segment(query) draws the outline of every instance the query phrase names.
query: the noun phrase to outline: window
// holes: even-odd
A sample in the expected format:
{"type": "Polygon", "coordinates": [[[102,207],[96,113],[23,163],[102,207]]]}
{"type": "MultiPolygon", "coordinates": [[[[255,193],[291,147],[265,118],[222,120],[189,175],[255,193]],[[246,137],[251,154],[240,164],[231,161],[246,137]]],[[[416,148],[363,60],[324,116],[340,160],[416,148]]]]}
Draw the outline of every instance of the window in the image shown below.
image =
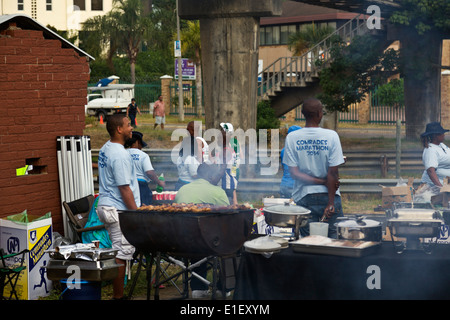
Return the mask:
{"type": "Polygon", "coordinates": [[[273,27],[266,27],[266,32],[265,37],[266,45],[272,45],[273,43],[273,27]]]}
{"type": "Polygon", "coordinates": [[[73,5],[78,7],[80,11],[81,10],[84,11],[86,10],[85,1],[86,0],[73,0],[73,5]]]}
{"type": "Polygon", "coordinates": [[[291,32],[292,28],[295,30],[296,25],[292,25],[292,26],[273,26],[261,27],[260,30],[260,45],[272,45],[287,44],[287,40],[289,35],[289,32],[291,32]]]}
{"type": "Polygon", "coordinates": [[[18,0],[18,11],[23,11],[24,9],[24,0],[18,0]]]}
{"type": "Polygon", "coordinates": [[[103,0],[92,0],[91,5],[91,10],[94,11],[103,11],[103,0]]]}
{"type": "Polygon", "coordinates": [[[272,33],[272,38],[273,36],[272,43],[273,44],[280,44],[280,26],[273,26],[272,33]]]}
{"type": "Polygon", "coordinates": [[[46,10],[48,11],[52,11],[52,0],[46,0],[46,10]]]}

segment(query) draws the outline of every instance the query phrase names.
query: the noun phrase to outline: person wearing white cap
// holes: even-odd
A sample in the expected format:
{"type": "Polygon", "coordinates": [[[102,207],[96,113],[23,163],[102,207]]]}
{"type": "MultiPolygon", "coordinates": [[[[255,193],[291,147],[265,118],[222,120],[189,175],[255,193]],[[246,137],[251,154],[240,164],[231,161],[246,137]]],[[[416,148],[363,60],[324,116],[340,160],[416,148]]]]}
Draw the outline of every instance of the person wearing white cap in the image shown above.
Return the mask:
{"type": "Polygon", "coordinates": [[[224,151],[222,155],[223,159],[223,163],[227,165],[224,175],[222,179],[222,187],[226,192],[231,204],[237,204],[237,195],[236,191],[238,186],[239,173],[240,157],[240,149],[239,144],[236,137],[229,139],[234,131],[233,125],[230,123],[221,123],[220,125],[223,136],[223,149],[224,151]]]}

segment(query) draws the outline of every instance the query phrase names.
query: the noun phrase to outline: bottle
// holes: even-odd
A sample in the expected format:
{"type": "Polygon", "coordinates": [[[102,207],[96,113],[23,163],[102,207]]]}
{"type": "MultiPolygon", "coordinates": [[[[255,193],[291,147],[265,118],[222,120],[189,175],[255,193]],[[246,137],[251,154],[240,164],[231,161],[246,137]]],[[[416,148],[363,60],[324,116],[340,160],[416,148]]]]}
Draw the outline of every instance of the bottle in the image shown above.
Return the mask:
{"type": "MultiPolygon", "coordinates": [[[[156,192],[160,193],[162,192],[164,188],[162,186],[158,185],[156,187],[156,192]]],[[[158,180],[165,181],[164,176],[164,175],[162,172],[161,175],[157,178],[160,179],[158,180]]]]}

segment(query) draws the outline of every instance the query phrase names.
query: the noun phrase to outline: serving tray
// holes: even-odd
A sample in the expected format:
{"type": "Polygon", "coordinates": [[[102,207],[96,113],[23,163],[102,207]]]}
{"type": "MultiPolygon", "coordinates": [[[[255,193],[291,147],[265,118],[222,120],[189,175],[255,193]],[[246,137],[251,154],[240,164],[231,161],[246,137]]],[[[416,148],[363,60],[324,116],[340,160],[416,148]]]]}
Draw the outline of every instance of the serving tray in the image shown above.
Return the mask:
{"type": "Polygon", "coordinates": [[[363,257],[374,253],[380,246],[380,242],[366,241],[342,240],[332,239],[324,237],[318,238],[316,238],[321,236],[308,236],[292,242],[290,242],[294,252],[301,253],[306,253],[330,255],[349,257],[363,257]]]}

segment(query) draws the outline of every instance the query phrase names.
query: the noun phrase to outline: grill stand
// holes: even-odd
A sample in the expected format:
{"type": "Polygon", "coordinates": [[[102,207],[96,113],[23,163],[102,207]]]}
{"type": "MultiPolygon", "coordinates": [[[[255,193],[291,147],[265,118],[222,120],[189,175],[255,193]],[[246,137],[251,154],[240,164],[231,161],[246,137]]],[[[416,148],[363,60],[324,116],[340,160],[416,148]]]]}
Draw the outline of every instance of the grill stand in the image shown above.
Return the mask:
{"type": "Polygon", "coordinates": [[[237,272],[237,262],[236,255],[225,257],[209,256],[189,265],[189,259],[183,258],[184,262],[167,255],[158,252],[154,254],[149,254],[139,253],[138,269],[128,294],[128,299],[131,299],[144,262],[143,257],[150,257],[147,261],[145,266],[147,283],[147,300],[151,299],[151,289],[152,285],[155,287],[154,300],[159,300],[159,286],[168,282],[172,283],[180,294],[180,299],[185,299],[189,298],[189,281],[192,277],[196,277],[210,287],[212,292],[211,299],[215,301],[218,288],[218,280],[222,279],[221,291],[222,297],[226,297],[226,280],[227,276],[225,271],[226,267],[226,259],[232,258],[233,270],[233,277],[237,272]],[[212,274],[213,278],[211,282],[197,274],[193,269],[205,263],[212,263],[212,274]],[[166,261],[181,268],[182,270],[170,276],[166,271],[168,267],[164,268],[161,262],[161,256],[166,261]],[[174,281],[181,275],[183,279],[183,290],[181,291],[174,281]],[[155,271],[152,278],[151,270],[153,265],[155,265],[155,271]]]}

